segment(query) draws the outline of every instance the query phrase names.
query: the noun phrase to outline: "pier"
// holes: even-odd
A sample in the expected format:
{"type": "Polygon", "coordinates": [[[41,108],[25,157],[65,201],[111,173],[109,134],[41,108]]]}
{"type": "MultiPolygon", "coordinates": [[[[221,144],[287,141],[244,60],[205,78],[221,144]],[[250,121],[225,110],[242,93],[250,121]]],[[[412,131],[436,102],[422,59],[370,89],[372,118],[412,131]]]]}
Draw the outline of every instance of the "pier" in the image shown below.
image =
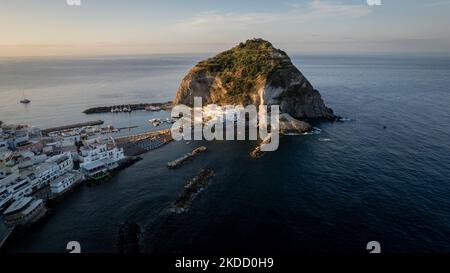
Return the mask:
{"type": "Polygon", "coordinates": [[[75,128],[79,128],[89,126],[96,126],[104,124],[104,121],[102,120],[97,120],[95,121],[91,121],[80,123],[73,124],[61,126],[57,127],[49,128],[42,130],[42,132],[44,135],[48,135],[49,133],[54,132],[72,129],[75,128]]]}

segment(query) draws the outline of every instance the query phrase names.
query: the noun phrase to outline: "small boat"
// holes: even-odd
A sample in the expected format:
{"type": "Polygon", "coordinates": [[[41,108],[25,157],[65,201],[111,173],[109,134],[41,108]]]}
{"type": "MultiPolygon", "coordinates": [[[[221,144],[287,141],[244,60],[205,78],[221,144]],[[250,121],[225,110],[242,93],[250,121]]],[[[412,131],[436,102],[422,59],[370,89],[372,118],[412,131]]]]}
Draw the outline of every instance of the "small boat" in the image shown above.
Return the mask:
{"type": "Polygon", "coordinates": [[[122,112],[122,111],[121,107],[117,106],[113,106],[111,110],[112,113],[117,113],[122,112]]]}
{"type": "Polygon", "coordinates": [[[129,106],[124,106],[123,110],[121,111],[126,112],[132,112],[132,110],[131,105],[127,105],[129,106]]]}
{"type": "Polygon", "coordinates": [[[171,118],[166,118],[165,122],[169,124],[171,124],[175,123],[175,120],[171,118]]]}
{"type": "Polygon", "coordinates": [[[156,118],[153,119],[151,119],[147,121],[155,127],[159,126],[161,124],[161,120],[156,118]]]}
{"type": "Polygon", "coordinates": [[[154,112],[162,110],[160,107],[150,105],[151,106],[146,106],[145,109],[147,111],[156,111],[154,112]]]}
{"type": "Polygon", "coordinates": [[[30,100],[25,97],[25,93],[23,90],[23,95],[21,101],[20,99],[20,103],[25,104],[27,104],[31,102],[30,100]]]}

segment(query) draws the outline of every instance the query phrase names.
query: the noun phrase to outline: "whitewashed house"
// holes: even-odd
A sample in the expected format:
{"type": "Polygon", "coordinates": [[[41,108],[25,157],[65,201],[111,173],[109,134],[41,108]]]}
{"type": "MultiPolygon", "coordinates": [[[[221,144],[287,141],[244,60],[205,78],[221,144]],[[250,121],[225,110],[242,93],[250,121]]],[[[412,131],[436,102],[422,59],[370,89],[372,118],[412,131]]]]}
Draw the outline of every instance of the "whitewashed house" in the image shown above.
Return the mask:
{"type": "Polygon", "coordinates": [[[57,164],[52,162],[46,162],[39,165],[38,166],[34,172],[34,178],[32,181],[32,185],[38,187],[36,188],[41,188],[47,185],[52,181],[61,175],[60,170],[57,164]]]}
{"type": "Polygon", "coordinates": [[[69,152],[65,153],[62,153],[64,154],[54,156],[46,160],[48,161],[45,162],[53,163],[57,164],[61,174],[63,174],[73,169],[74,165],[72,154],[69,152]]]}
{"type": "Polygon", "coordinates": [[[82,181],[83,177],[81,173],[77,171],[69,171],[63,175],[54,180],[54,181],[50,182],[50,187],[53,197],[55,197],[62,194],[72,188],[80,182],[82,181]]]}
{"type": "Polygon", "coordinates": [[[80,166],[86,176],[91,178],[98,179],[103,177],[107,175],[109,171],[113,170],[119,166],[118,162],[125,158],[124,153],[122,148],[116,147],[114,140],[110,139],[109,141],[103,142],[98,140],[81,148],[79,155],[80,161],[81,161],[80,166]]]}

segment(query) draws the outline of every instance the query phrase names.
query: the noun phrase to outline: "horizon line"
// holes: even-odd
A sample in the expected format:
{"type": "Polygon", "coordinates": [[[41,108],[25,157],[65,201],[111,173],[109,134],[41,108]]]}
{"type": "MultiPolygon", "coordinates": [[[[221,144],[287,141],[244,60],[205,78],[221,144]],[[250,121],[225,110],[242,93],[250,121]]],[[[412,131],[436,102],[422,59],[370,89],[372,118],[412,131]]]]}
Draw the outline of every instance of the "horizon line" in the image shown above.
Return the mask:
{"type": "MultiPolygon", "coordinates": [[[[208,55],[214,56],[224,51],[205,51],[201,52],[170,52],[136,53],[120,53],[98,54],[59,54],[25,55],[0,55],[0,59],[17,58],[112,58],[129,57],[162,56],[178,56],[182,55],[194,57],[199,56],[208,55]]],[[[287,52],[289,56],[344,56],[356,56],[373,57],[386,56],[413,57],[411,56],[420,57],[450,57],[450,52],[393,52],[395,51],[387,52],[368,51],[366,52],[332,52],[328,51],[320,52],[296,51],[287,52]]]]}

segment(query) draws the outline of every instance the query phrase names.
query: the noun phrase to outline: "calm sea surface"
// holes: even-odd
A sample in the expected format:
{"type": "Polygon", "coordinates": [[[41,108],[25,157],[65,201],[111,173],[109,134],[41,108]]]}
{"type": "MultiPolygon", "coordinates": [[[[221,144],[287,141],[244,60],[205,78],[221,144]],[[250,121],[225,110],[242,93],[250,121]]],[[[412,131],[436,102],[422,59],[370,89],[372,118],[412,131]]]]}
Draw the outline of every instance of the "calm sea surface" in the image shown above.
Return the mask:
{"type": "MultiPolygon", "coordinates": [[[[380,241],[383,252],[450,252],[450,59],[434,57],[392,57],[292,56],[293,61],[321,93],[324,100],[338,115],[350,117],[353,121],[342,123],[317,123],[323,132],[317,135],[282,137],[279,149],[258,160],[249,159],[248,153],[256,144],[251,142],[207,142],[208,151],[177,170],[167,170],[166,163],[184,154],[201,143],[175,142],[144,155],[142,161],[121,172],[105,184],[95,187],[81,187],[55,208],[49,217],[27,235],[11,244],[6,250],[12,252],[63,252],[68,241],[79,241],[84,252],[115,252],[114,239],[121,221],[131,220],[140,224],[143,230],[142,246],[145,252],[195,253],[248,252],[290,253],[305,252],[365,252],[367,241],[380,241]],[[180,193],[187,180],[204,167],[211,167],[217,173],[211,185],[195,199],[188,213],[172,214],[167,210],[171,203],[180,193]]],[[[181,56],[172,55],[110,58],[46,59],[0,59],[0,121],[31,124],[42,128],[83,121],[101,119],[118,127],[139,125],[132,133],[151,129],[146,120],[156,116],[168,116],[165,112],[148,113],[84,115],[82,111],[88,107],[122,103],[171,101],[182,78],[195,63],[207,56],[181,56]],[[26,106],[19,104],[23,92],[32,102],[26,106]]]]}

